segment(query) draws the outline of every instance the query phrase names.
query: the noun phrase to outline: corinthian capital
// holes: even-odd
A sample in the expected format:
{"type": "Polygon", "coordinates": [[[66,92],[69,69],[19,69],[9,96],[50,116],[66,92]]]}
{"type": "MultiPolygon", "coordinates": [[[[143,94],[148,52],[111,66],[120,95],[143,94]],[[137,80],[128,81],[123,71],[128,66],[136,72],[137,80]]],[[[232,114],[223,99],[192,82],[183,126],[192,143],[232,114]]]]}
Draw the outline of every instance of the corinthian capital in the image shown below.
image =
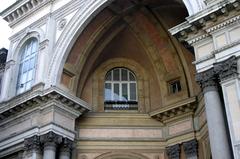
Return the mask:
{"type": "Polygon", "coordinates": [[[180,145],[178,144],[176,145],[174,145],[167,148],[167,154],[169,159],[180,159],[180,145]]]}
{"type": "Polygon", "coordinates": [[[203,90],[205,90],[210,87],[216,87],[217,85],[217,78],[216,76],[213,68],[212,68],[208,70],[203,72],[197,73],[195,78],[196,80],[200,85],[203,90]]]}
{"type": "Polygon", "coordinates": [[[40,138],[41,143],[45,144],[43,145],[46,146],[54,146],[61,143],[62,141],[62,136],[59,135],[53,132],[49,132],[49,133],[42,135],[40,138]]]}
{"type": "Polygon", "coordinates": [[[35,136],[28,138],[24,140],[24,147],[26,151],[40,151],[41,147],[39,146],[41,145],[40,141],[40,137],[36,135],[35,136]]]}
{"type": "Polygon", "coordinates": [[[198,155],[198,144],[197,140],[193,140],[183,143],[183,147],[186,157],[189,158],[194,157],[198,155]]]}
{"type": "Polygon", "coordinates": [[[216,74],[218,74],[220,80],[223,81],[230,78],[235,77],[237,77],[238,74],[237,69],[237,60],[236,56],[233,56],[224,61],[218,62],[220,63],[215,63],[214,66],[214,70],[216,74]]]}

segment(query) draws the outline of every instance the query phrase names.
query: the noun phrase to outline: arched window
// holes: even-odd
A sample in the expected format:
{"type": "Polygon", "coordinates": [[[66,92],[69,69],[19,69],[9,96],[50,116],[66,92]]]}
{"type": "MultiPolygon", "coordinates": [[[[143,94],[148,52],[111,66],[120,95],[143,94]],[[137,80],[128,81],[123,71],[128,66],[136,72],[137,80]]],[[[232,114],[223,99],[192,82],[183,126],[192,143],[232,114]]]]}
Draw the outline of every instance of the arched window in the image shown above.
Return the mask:
{"type": "Polygon", "coordinates": [[[36,64],[38,47],[38,42],[36,38],[33,38],[29,39],[25,42],[20,51],[20,54],[19,69],[17,83],[17,94],[23,93],[25,91],[31,88],[32,85],[34,80],[36,68],[36,64]]]}
{"type": "Polygon", "coordinates": [[[130,110],[137,110],[137,85],[135,75],[129,70],[125,68],[116,68],[111,70],[106,74],[105,81],[105,110],[125,110],[123,109],[130,110]]]}

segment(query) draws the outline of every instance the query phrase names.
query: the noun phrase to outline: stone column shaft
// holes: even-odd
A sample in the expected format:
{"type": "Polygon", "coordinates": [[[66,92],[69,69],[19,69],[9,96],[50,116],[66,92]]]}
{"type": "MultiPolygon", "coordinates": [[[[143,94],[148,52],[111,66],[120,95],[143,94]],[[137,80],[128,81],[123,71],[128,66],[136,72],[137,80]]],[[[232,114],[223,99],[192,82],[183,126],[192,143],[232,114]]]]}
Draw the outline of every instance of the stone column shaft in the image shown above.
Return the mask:
{"type": "Polygon", "coordinates": [[[73,142],[67,138],[64,138],[63,141],[62,145],[61,143],[60,152],[60,159],[70,159],[72,147],[73,142]]]}
{"type": "Polygon", "coordinates": [[[62,142],[62,138],[61,136],[54,133],[54,132],[50,132],[46,134],[41,136],[40,138],[41,142],[44,146],[43,157],[43,159],[55,159],[56,157],[56,153],[57,145],[61,143],[62,142]]]}
{"type": "Polygon", "coordinates": [[[206,111],[208,128],[210,143],[212,155],[213,159],[231,159],[231,153],[228,138],[227,131],[224,119],[223,109],[219,94],[217,87],[217,79],[215,75],[215,73],[213,69],[211,69],[204,72],[198,73],[196,77],[196,81],[200,84],[203,90],[205,103],[205,107],[206,111]]]}

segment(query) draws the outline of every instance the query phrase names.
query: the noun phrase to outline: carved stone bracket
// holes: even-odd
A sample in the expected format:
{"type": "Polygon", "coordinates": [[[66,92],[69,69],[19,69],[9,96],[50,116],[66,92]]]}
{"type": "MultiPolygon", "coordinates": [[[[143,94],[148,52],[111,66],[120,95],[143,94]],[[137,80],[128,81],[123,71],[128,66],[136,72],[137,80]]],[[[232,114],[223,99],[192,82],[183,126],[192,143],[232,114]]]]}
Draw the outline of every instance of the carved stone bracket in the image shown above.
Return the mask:
{"type": "Polygon", "coordinates": [[[218,74],[220,80],[223,81],[227,79],[229,79],[233,77],[237,77],[238,74],[237,69],[237,60],[236,56],[233,56],[224,61],[218,62],[220,63],[215,63],[214,66],[214,71],[217,75],[218,74]]]}
{"type": "Polygon", "coordinates": [[[41,149],[40,137],[36,135],[30,138],[25,139],[24,142],[24,149],[27,151],[40,151],[41,149]]]}
{"type": "Polygon", "coordinates": [[[217,87],[217,83],[218,83],[217,77],[215,73],[213,68],[209,69],[209,70],[196,74],[195,80],[196,78],[196,80],[204,91],[206,91],[206,89],[212,87],[210,88],[215,88],[217,87]]]}
{"type": "Polygon", "coordinates": [[[194,157],[198,156],[198,143],[196,139],[183,143],[183,147],[185,154],[187,158],[194,157]]]}
{"type": "Polygon", "coordinates": [[[181,151],[180,146],[179,144],[175,145],[172,146],[168,147],[167,147],[166,151],[167,151],[168,158],[171,159],[180,159],[180,149],[181,151]]]}

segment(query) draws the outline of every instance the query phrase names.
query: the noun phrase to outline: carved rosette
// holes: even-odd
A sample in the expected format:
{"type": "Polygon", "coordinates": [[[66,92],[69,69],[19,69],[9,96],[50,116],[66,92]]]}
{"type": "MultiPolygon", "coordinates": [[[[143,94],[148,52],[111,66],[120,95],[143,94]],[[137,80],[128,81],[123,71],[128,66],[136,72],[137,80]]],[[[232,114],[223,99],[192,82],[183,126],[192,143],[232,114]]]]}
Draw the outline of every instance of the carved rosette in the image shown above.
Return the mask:
{"type": "Polygon", "coordinates": [[[203,90],[205,90],[210,87],[215,87],[216,89],[217,85],[217,78],[216,76],[213,68],[212,68],[208,70],[203,72],[198,73],[195,78],[196,80],[200,85],[203,90]]]}
{"type": "Polygon", "coordinates": [[[183,147],[185,154],[187,157],[187,158],[194,157],[198,155],[198,144],[197,140],[193,139],[195,140],[193,140],[183,143],[183,147]]]}
{"type": "Polygon", "coordinates": [[[220,80],[223,81],[227,79],[234,78],[232,77],[237,77],[238,74],[237,69],[237,60],[236,56],[233,56],[224,61],[217,63],[214,64],[214,71],[217,75],[218,74],[220,80]]]}
{"type": "Polygon", "coordinates": [[[180,145],[178,144],[176,145],[172,145],[174,146],[167,147],[166,151],[169,159],[180,159],[180,145]]]}
{"type": "Polygon", "coordinates": [[[62,136],[59,135],[53,132],[49,132],[49,133],[42,135],[40,138],[41,143],[44,144],[44,149],[49,148],[56,148],[57,145],[61,143],[63,139],[62,136]]]}
{"type": "Polygon", "coordinates": [[[69,139],[65,137],[65,139],[64,137],[60,148],[61,153],[62,152],[64,152],[68,153],[72,150],[73,146],[73,141],[72,141],[69,139]]]}
{"type": "Polygon", "coordinates": [[[24,149],[27,151],[40,151],[41,149],[40,137],[36,135],[35,136],[28,138],[24,140],[24,149]]]}

